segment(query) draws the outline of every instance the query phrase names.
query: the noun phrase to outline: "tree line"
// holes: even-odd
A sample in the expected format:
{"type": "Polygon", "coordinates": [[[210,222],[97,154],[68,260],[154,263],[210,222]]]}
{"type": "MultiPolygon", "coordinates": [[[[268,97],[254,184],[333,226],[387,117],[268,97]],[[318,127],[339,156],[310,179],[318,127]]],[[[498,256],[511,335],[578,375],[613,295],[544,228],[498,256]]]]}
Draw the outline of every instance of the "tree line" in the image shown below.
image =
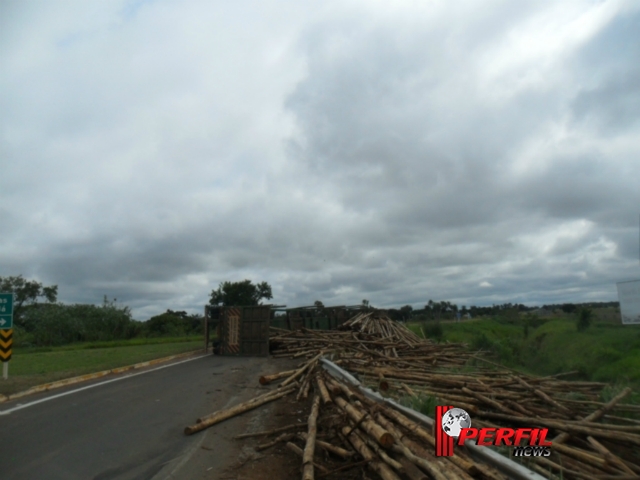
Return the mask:
{"type": "MultiPolygon", "coordinates": [[[[64,304],[57,301],[58,293],[58,285],[45,286],[34,280],[25,279],[22,275],[16,276],[0,277],[0,292],[14,293],[14,345],[19,346],[56,346],[80,342],[107,341],[149,337],[177,337],[203,334],[202,322],[204,316],[170,309],[145,321],[140,321],[133,319],[130,308],[119,304],[115,298],[110,300],[105,294],[102,305],[82,304],[64,304]]],[[[272,299],[272,287],[265,281],[254,285],[249,279],[239,282],[222,282],[217,289],[211,291],[209,303],[213,305],[257,305],[263,299],[272,299]]]]}
{"type": "MultiPolygon", "coordinates": [[[[51,346],[79,342],[104,341],[148,337],[201,335],[203,316],[179,311],[168,310],[143,322],[133,319],[129,307],[118,304],[116,299],[109,300],[105,294],[102,305],[79,304],[67,305],[57,301],[58,285],[46,286],[34,280],[27,280],[20,275],[12,277],[0,277],[0,292],[14,292],[14,324],[16,345],[51,346]]],[[[450,302],[429,300],[423,309],[414,309],[409,304],[397,309],[388,309],[389,316],[396,321],[421,320],[433,320],[438,321],[468,315],[472,317],[484,316],[513,315],[537,309],[520,304],[507,303],[483,307],[459,305],[450,302]]],[[[209,305],[231,305],[252,306],[273,298],[272,289],[268,282],[253,283],[249,280],[235,282],[222,282],[217,289],[212,290],[209,297],[209,305]]],[[[591,315],[583,313],[584,308],[619,307],[618,302],[593,302],[586,304],[574,304],[570,303],[547,305],[541,307],[551,311],[559,309],[567,313],[580,313],[582,328],[590,322],[591,315]]],[[[364,308],[373,308],[366,299],[361,302],[364,308]]],[[[316,306],[323,305],[318,299],[316,306]]]]}
{"type": "Polygon", "coordinates": [[[108,341],[147,337],[170,337],[196,335],[202,334],[202,316],[190,315],[183,311],[175,311],[169,310],[144,322],[133,319],[129,307],[118,304],[116,299],[110,300],[104,296],[102,305],[82,304],[64,304],[57,301],[58,285],[46,286],[34,280],[29,280],[20,276],[0,277],[0,292],[14,293],[14,343],[17,347],[24,346],[56,346],[80,342],[108,341]]]}

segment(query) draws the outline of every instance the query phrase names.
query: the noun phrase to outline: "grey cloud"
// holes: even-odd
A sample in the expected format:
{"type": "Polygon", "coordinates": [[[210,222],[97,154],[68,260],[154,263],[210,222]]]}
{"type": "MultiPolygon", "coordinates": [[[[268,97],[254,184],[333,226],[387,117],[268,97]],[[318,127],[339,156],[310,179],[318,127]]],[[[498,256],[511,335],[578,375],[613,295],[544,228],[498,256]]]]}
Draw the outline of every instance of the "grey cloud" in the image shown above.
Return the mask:
{"type": "Polygon", "coordinates": [[[541,67],[509,56],[521,30],[554,15],[578,15],[597,5],[580,0],[555,7],[533,2],[448,3],[431,7],[330,3],[312,8],[284,2],[267,9],[250,1],[232,5],[193,2],[186,7],[175,3],[123,3],[104,8],[62,9],[35,13],[26,8],[11,13],[20,28],[2,34],[2,62],[9,73],[0,85],[0,155],[4,175],[0,179],[0,219],[12,228],[0,242],[0,275],[22,273],[59,286],[63,301],[100,302],[104,293],[132,306],[139,319],[170,308],[198,311],[220,281],[250,279],[272,283],[276,302],[302,306],[320,298],[327,304],[355,304],[367,297],[376,306],[424,305],[429,299],[446,299],[469,305],[508,301],[535,303],[615,298],[615,281],[637,275],[637,250],[634,246],[639,200],[637,85],[637,11],[627,6],[585,43],[546,56],[550,67],[537,83],[526,83],[541,67]],[[491,73],[496,61],[506,73],[491,73]]]}

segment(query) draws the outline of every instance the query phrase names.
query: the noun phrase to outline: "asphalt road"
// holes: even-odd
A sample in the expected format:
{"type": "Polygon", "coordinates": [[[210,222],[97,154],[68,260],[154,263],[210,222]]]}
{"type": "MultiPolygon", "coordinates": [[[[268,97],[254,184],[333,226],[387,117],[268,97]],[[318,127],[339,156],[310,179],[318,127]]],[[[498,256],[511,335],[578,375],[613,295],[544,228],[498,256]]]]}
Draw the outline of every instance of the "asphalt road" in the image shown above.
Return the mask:
{"type": "Polygon", "coordinates": [[[236,452],[228,439],[210,439],[213,429],[188,437],[183,434],[184,427],[194,423],[197,418],[212,411],[232,405],[257,394],[257,375],[268,369],[269,360],[262,358],[216,357],[210,355],[157,370],[151,368],[143,374],[121,376],[122,380],[102,383],[117,377],[111,377],[90,383],[84,383],[0,405],[0,479],[72,480],[147,479],[215,478],[211,472],[207,475],[194,472],[189,460],[194,453],[202,454],[200,447],[208,434],[210,444],[219,445],[219,450],[207,456],[206,471],[223,469],[236,452]],[[74,391],[91,385],[96,387],[79,391],[74,391]],[[63,396],[59,394],[73,392],[63,396]]]}

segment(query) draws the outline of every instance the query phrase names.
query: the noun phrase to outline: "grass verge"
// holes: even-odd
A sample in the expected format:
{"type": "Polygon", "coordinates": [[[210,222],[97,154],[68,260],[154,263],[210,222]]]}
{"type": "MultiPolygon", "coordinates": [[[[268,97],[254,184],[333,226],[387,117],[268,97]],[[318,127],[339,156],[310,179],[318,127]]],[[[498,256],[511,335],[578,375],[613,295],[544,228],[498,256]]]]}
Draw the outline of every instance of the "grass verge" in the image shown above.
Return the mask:
{"type": "Polygon", "coordinates": [[[9,365],[9,380],[0,380],[0,393],[5,395],[15,393],[37,385],[67,378],[115,368],[195,350],[203,346],[203,337],[187,337],[171,341],[167,339],[138,339],[120,342],[103,342],[88,344],[82,344],[44,349],[19,349],[14,352],[9,365]],[[147,340],[144,344],[139,340],[147,340]]]}
{"type": "MultiPolygon", "coordinates": [[[[618,324],[608,321],[597,321],[583,332],[577,331],[575,318],[567,315],[543,319],[486,317],[459,323],[442,323],[439,341],[467,343],[472,350],[480,350],[490,353],[496,361],[503,365],[531,374],[544,376],[567,372],[578,372],[567,378],[611,383],[615,391],[627,385],[633,387],[634,393],[628,401],[640,404],[640,326],[618,324]]],[[[430,325],[410,324],[409,328],[422,337],[421,330],[428,333],[430,325]]]]}

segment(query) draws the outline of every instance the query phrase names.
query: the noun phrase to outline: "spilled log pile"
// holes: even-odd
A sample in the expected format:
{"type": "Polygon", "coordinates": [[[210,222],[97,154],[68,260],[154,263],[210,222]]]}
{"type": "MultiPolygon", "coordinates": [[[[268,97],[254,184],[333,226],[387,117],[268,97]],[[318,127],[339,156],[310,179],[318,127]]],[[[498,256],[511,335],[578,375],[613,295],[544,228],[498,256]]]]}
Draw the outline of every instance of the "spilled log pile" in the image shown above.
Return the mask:
{"type": "MultiPolygon", "coordinates": [[[[280,444],[300,456],[302,479],[359,477],[363,467],[374,477],[386,480],[508,478],[495,469],[473,459],[466,447],[456,447],[453,457],[435,457],[435,434],[428,428],[386,405],[370,400],[357,389],[331,376],[320,366],[319,359],[323,355],[349,372],[357,374],[361,382],[384,394],[418,406],[446,404],[465,409],[470,414],[473,428],[546,428],[552,444],[550,457],[527,457],[526,467],[549,479],[627,479],[640,477],[640,421],[629,417],[640,416],[640,406],[622,404],[631,391],[627,388],[606,402],[600,401],[601,383],[564,381],[561,376],[533,377],[497,366],[459,344],[439,344],[421,339],[403,326],[389,319],[382,312],[363,312],[335,331],[290,331],[273,329],[271,344],[273,357],[301,358],[302,362],[296,369],[261,377],[259,382],[271,391],[231,410],[239,413],[276,399],[295,394],[297,401],[312,402],[307,423],[250,435],[263,437],[257,448],[266,449],[280,444]]],[[[223,411],[204,417],[200,423],[229,418],[230,413],[223,411]]],[[[207,427],[208,423],[199,428],[197,424],[184,430],[189,434],[207,427]]],[[[504,454],[511,456],[512,447],[501,447],[504,454]]]]}

